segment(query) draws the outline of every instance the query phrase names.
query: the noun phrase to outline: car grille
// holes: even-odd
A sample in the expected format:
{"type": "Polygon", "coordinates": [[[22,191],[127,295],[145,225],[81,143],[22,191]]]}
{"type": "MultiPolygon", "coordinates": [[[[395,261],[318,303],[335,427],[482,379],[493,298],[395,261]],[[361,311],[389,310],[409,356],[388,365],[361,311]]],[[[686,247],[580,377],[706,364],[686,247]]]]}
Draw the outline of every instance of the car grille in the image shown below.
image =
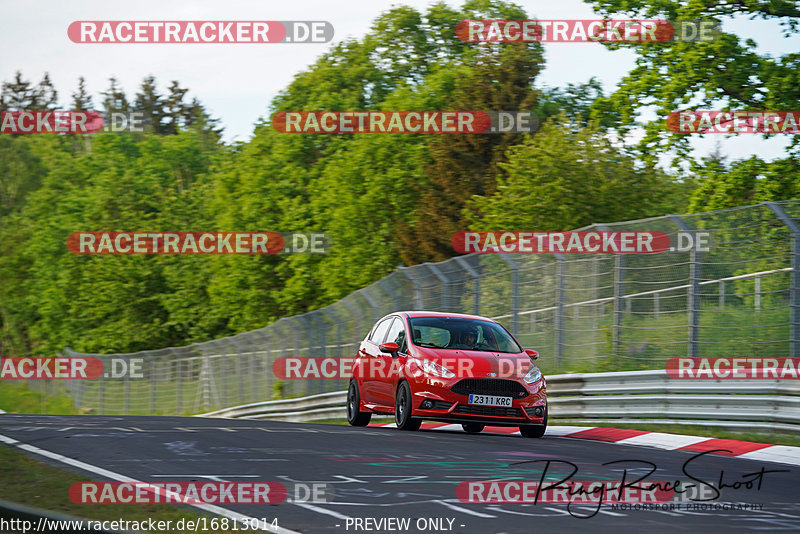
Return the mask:
{"type": "Polygon", "coordinates": [[[529,394],[523,385],[513,380],[484,378],[470,378],[460,380],[451,389],[454,393],[467,396],[471,394],[502,396],[510,397],[517,399],[527,397],[529,394]]]}
{"type": "Polygon", "coordinates": [[[452,412],[454,413],[474,415],[495,416],[510,417],[521,417],[521,411],[516,408],[510,408],[486,406],[474,405],[460,405],[452,412]]]}

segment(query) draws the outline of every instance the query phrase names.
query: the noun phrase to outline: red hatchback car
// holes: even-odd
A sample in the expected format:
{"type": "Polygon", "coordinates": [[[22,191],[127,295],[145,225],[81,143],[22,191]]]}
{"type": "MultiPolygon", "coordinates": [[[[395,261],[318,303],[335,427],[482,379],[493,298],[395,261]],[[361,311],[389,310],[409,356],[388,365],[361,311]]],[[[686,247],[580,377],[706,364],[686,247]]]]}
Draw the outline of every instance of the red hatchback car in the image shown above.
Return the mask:
{"type": "Polygon", "coordinates": [[[547,406],[545,380],[534,361],[539,356],[536,351],[523,349],[512,335],[498,322],[480,316],[420,311],[395,312],[379,320],[360,344],[347,397],[347,418],[352,426],[366,426],[373,414],[394,414],[397,427],[404,430],[418,430],[423,419],[459,423],[467,433],[478,433],[488,424],[499,426],[518,426],[524,437],[543,437],[547,424],[547,406]]]}

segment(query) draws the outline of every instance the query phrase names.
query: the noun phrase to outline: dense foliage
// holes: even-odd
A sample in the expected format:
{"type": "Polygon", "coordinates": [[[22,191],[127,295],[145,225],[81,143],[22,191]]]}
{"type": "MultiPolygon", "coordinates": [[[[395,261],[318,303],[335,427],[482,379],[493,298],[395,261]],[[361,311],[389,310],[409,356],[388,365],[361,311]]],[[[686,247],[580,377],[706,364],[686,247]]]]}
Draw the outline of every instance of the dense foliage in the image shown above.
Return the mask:
{"type": "MultiPolygon", "coordinates": [[[[545,64],[540,44],[469,45],[458,40],[452,30],[461,19],[530,18],[519,7],[493,0],[468,0],[459,10],[438,3],[423,13],[400,6],[380,16],[367,36],[335,45],[270,103],[269,110],[438,109],[535,110],[544,125],[535,135],[290,135],[274,132],[268,118],[259,121],[249,142],[223,144],[218,123],[175,81],[164,95],[150,76],[130,100],[114,79],[100,97],[92,97],[81,78],[66,108],[143,112],[148,126],[145,133],[101,133],[90,135],[0,136],[0,355],[55,351],[67,346],[82,352],[122,352],[185,344],[260,327],[282,317],[324,305],[382,277],[398,265],[450,258],[452,232],[466,228],[564,230],[587,224],[689,211],[695,211],[799,196],[798,159],[765,162],[756,157],[731,163],[712,157],[694,162],[690,176],[674,176],[656,168],[652,159],[609,140],[609,127],[621,132],[632,124],[634,113],[650,95],[665,109],[690,99],[699,84],[720,94],[742,93],[745,105],[797,107],[797,58],[793,56],[760,63],[760,89],[745,87],[746,80],[700,69],[704,61],[667,44],[645,46],[637,70],[607,97],[595,80],[561,89],[535,89],[535,81],[545,64]],[[66,251],[65,238],[75,231],[216,231],[327,231],[335,246],[330,255],[258,256],[77,256],[66,251]],[[641,75],[657,61],[666,61],[670,84],[653,74],[641,75]]],[[[19,73],[2,87],[1,109],[58,109],[58,93],[47,76],[36,86],[19,73]]],[[[732,35],[703,53],[735,57],[730,70],[760,58],[732,35]]],[[[647,124],[644,144],[652,151],[669,145],[663,125],[647,124]]],[[[642,11],[644,2],[594,1],[601,9],[642,11]]],[[[670,2],[653,2],[645,15],[673,14],[670,2]]],[[[769,14],[760,2],[736,4],[760,14],[769,14]]],[[[691,2],[694,12],[676,14],[703,17],[705,2],[691,2]]]]}

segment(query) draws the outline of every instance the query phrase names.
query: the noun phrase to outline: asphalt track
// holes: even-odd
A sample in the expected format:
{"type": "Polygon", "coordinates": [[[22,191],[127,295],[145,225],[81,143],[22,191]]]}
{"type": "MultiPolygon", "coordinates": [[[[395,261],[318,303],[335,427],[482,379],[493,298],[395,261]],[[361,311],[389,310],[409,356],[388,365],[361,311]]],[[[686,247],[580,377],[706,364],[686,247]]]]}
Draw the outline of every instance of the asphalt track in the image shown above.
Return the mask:
{"type": "Polygon", "coordinates": [[[109,480],[110,473],[148,482],[208,480],[326,483],[335,488],[334,501],[316,504],[285,502],[278,505],[237,505],[224,508],[255,518],[276,519],[279,526],[289,532],[313,533],[384,532],[445,532],[475,534],[562,532],[800,532],[800,505],[798,468],[788,465],[720,456],[706,455],[691,461],[691,473],[702,480],[732,483],[753,478],[745,476],[763,469],[787,471],[764,474],[761,489],[725,489],[716,504],[762,504],[763,509],[651,510],[615,510],[605,503],[593,517],[579,518],[575,515],[590,515],[597,506],[574,506],[568,511],[566,504],[465,504],[456,499],[455,486],[462,481],[509,479],[539,480],[544,464],[535,460],[554,460],[550,472],[564,472],[555,461],[573,462],[579,470],[572,480],[619,480],[625,467],[630,476],[644,472],[640,460],[655,463],[658,469],[647,480],[688,480],[682,468],[697,453],[662,450],[565,438],[528,439],[513,435],[469,435],[459,432],[428,431],[408,432],[390,428],[351,428],[347,426],[198,418],[122,416],[49,416],[0,414],[0,439],[54,465],[80,471],[94,481],[109,480]],[[410,518],[408,530],[357,529],[347,518],[410,518]],[[416,520],[439,517],[445,528],[417,529],[416,520]],[[86,464],[104,469],[86,473],[86,464]],[[622,460],[628,462],[609,465],[603,463],[622,460]]]}

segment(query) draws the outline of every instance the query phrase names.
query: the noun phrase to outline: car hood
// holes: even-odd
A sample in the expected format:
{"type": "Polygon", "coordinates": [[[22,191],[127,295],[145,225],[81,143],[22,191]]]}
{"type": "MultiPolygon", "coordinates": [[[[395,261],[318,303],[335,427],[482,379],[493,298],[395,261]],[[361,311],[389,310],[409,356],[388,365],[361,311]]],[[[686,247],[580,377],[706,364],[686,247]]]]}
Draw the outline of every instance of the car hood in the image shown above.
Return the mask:
{"type": "Polygon", "coordinates": [[[481,378],[489,377],[508,378],[515,378],[523,376],[534,364],[526,353],[513,354],[497,352],[436,349],[424,347],[415,347],[412,355],[423,359],[432,361],[449,369],[460,378],[476,377],[481,378]]]}

